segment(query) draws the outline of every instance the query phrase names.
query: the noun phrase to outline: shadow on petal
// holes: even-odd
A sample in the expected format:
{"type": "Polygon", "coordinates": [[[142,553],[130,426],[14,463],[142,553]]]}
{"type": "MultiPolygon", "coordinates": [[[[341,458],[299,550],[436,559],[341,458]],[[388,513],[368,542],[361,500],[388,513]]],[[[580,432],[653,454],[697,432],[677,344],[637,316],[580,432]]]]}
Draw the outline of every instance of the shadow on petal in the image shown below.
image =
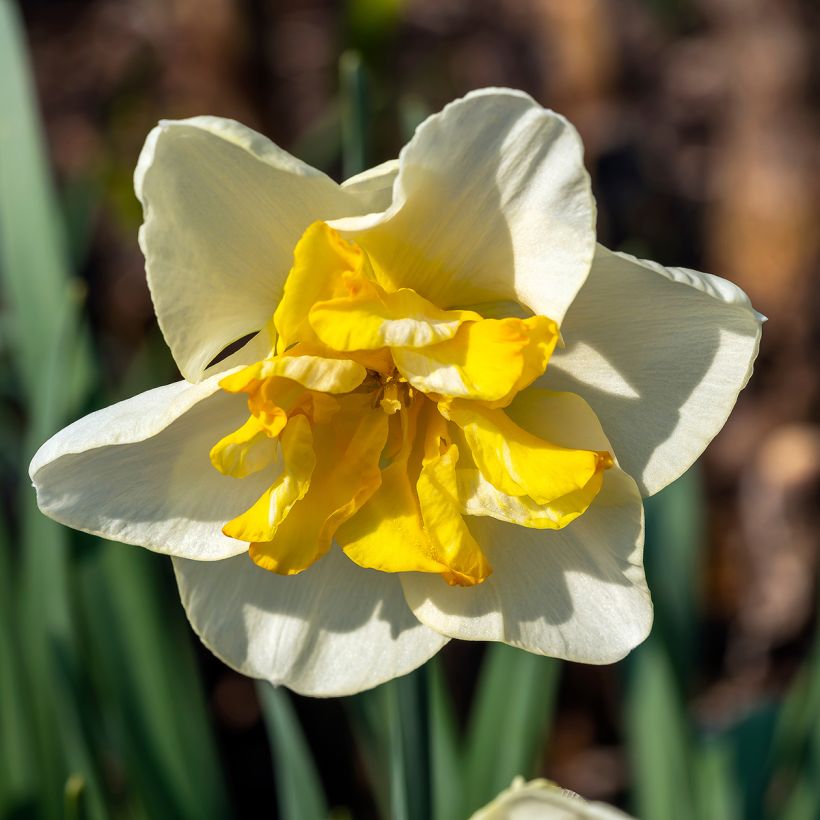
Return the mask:
{"type": "Polygon", "coordinates": [[[280,576],[257,567],[246,554],[218,562],[198,562],[175,558],[174,564],[183,604],[193,627],[206,646],[225,662],[243,673],[289,687],[308,695],[339,695],[366,689],[416,668],[441,648],[448,639],[421,625],[406,605],[397,576],[356,567],[336,546],[329,553],[304,572],[294,576],[280,576]]]}
{"type": "Polygon", "coordinates": [[[654,493],[683,473],[697,458],[724,423],[750,373],[759,340],[760,321],[747,304],[729,301],[736,291],[725,281],[723,298],[716,298],[700,289],[668,277],[683,276],[709,290],[713,278],[700,274],[671,270],[666,274],[600,247],[588,279],[568,313],[562,329],[567,348],[556,352],[540,384],[546,388],[576,392],[587,400],[600,419],[621,466],[634,477],[644,494],[654,493]]]}
{"type": "Polygon", "coordinates": [[[643,511],[637,487],[627,475],[616,468],[607,472],[601,493],[587,512],[560,531],[535,531],[485,518],[469,518],[470,527],[495,569],[487,582],[470,589],[448,588],[439,580],[408,576],[403,580],[407,600],[421,621],[445,634],[463,639],[503,641],[538,653],[591,663],[608,663],[622,657],[648,634],[653,616],[642,565],[643,511]]]}

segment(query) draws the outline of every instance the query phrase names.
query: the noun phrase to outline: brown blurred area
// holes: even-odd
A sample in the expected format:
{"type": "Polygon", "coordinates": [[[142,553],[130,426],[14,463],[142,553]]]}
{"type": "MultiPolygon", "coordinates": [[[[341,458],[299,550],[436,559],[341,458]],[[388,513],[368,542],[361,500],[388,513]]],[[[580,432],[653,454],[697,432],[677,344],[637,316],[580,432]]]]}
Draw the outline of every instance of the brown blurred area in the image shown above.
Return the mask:
{"type": "MultiPolygon", "coordinates": [[[[74,252],[87,282],[96,339],[113,384],[157,333],[136,239],[140,216],[130,178],[143,139],[157,120],[206,113],[237,118],[338,177],[340,163],[333,146],[317,149],[334,124],[338,56],[345,47],[361,47],[373,75],[374,163],[395,155],[401,146],[402,122],[476,87],[498,85],[522,88],[575,123],[584,140],[598,199],[600,241],[668,264],[704,269],[738,283],[768,320],[754,377],[729,422],[704,456],[708,536],[700,616],[706,625],[690,704],[701,721],[723,723],[751,702],[787,687],[814,627],[820,498],[820,367],[820,267],[818,115],[818,6],[810,0],[425,0],[343,4],[317,0],[28,0],[23,6],[52,159],[67,202],[74,252]]],[[[614,672],[570,666],[543,773],[590,798],[612,800],[625,789],[630,773],[619,742],[614,672]]],[[[247,789],[256,766],[249,760],[248,735],[260,717],[246,702],[253,690],[205,657],[228,770],[236,790],[247,789]]],[[[475,670],[473,648],[453,648],[447,666],[475,670]]],[[[318,751],[324,772],[333,767],[332,752],[318,751]]],[[[324,706],[309,731],[332,718],[324,706]]],[[[455,692],[469,692],[469,682],[454,680],[455,692]]]]}

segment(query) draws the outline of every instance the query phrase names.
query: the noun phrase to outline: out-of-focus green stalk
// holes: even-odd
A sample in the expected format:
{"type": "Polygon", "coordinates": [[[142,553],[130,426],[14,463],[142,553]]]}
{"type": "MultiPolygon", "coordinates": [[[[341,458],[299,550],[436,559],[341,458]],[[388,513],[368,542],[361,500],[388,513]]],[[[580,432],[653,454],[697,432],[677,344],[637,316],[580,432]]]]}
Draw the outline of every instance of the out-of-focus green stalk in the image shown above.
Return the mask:
{"type": "Polygon", "coordinates": [[[436,656],[426,664],[429,692],[430,721],[431,817],[435,820],[462,820],[466,816],[465,807],[463,764],[456,722],[440,658],[436,656]]]}
{"type": "Polygon", "coordinates": [[[633,808],[635,815],[643,820],[690,820],[695,817],[693,801],[694,788],[691,769],[691,739],[685,711],[671,664],[665,648],[657,636],[653,635],[633,652],[629,662],[626,707],[626,729],[632,770],[633,808]]]}
{"type": "Polygon", "coordinates": [[[16,624],[20,647],[24,649],[25,684],[34,720],[37,763],[32,776],[37,783],[37,799],[44,816],[55,817],[62,815],[64,771],[79,770],[88,782],[89,807],[99,806],[98,795],[93,794],[94,773],[88,768],[91,757],[84,736],[74,734],[73,715],[58,714],[60,678],[59,660],[72,659],[76,651],[68,595],[68,544],[63,529],[40,515],[26,477],[27,463],[37,446],[64,421],[88,387],[91,372],[86,335],[82,332],[79,315],[81,289],[70,276],[65,243],[48,168],[17,9],[11,0],[0,3],[0,108],[3,112],[3,125],[0,129],[0,278],[5,306],[4,329],[18,379],[23,388],[28,425],[23,445],[18,513],[22,567],[20,604],[16,624]]]}
{"type": "Polygon", "coordinates": [[[426,820],[431,817],[431,778],[429,710],[429,695],[425,669],[420,669],[389,682],[383,686],[388,722],[391,795],[391,817],[395,820],[426,820]]]}
{"type": "Polygon", "coordinates": [[[560,662],[539,656],[502,644],[489,644],[484,660],[469,724],[465,752],[465,770],[467,809],[472,812],[492,800],[498,793],[509,786],[515,776],[531,777],[540,751],[545,743],[556,696],[561,667],[560,662]]]}
{"type": "Polygon", "coordinates": [[[632,769],[634,812],[646,820],[683,820],[695,816],[696,806],[695,771],[698,767],[692,728],[689,723],[685,701],[685,690],[694,655],[698,592],[697,585],[702,551],[700,475],[696,467],[645,503],[646,517],[645,563],[649,585],[655,602],[655,621],[651,636],[630,655],[625,665],[626,675],[625,721],[632,769]]]}
{"type": "Polygon", "coordinates": [[[368,89],[366,71],[360,55],[354,51],[347,51],[340,57],[339,72],[343,158],[343,177],[348,178],[363,171],[368,167],[369,149],[369,123],[370,119],[368,89]]]}
{"type": "Polygon", "coordinates": [[[81,775],[73,774],[66,781],[64,789],[64,814],[65,820],[83,820],[84,814],[84,798],[86,787],[85,781],[81,775]]]}
{"type": "Polygon", "coordinates": [[[697,666],[695,654],[701,592],[699,585],[702,577],[704,548],[703,499],[702,477],[699,466],[695,465],[663,491],[645,501],[646,519],[646,537],[645,562],[649,586],[652,591],[655,613],[654,634],[665,646],[679,685],[683,691],[690,685],[690,674],[697,666]]]}
{"type": "Polygon", "coordinates": [[[267,683],[258,682],[257,689],[273,753],[279,813],[282,820],[324,820],[329,815],[320,779],[288,693],[283,688],[276,688],[267,683]]]}
{"type": "Polygon", "coordinates": [[[730,745],[722,738],[714,738],[701,741],[697,748],[694,773],[697,795],[697,817],[703,820],[742,820],[741,801],[734,779],[734,762],[730,745]]]}

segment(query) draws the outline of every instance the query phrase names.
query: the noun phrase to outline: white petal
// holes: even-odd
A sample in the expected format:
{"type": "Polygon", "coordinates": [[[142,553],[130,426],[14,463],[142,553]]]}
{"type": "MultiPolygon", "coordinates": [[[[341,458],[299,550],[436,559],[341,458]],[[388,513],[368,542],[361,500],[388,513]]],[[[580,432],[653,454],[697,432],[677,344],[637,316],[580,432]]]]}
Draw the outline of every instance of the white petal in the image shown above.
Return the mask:
{"type": "Polygon", "coordinates": [[[588,279],[571,308],[561,329],[567,348],[555,352],[542,383],[549,388],[577,392],[587,400],[598,415],[622,467],[635,478],[644,494],[657,492],[689,468],[725,422],[750,374],[758,350],[762,317],[754,311],[742,290],[718,277],[679,268],[668,268],[599,247],[588,279]]]}
{"type": "Polygon", "coordinates": [[[294,245],[311,222],[369,210],[357,197],[342,190],[334,181],[286,153],[264,137],[234,121],[213,117],[197,117],[187,120],[162,122],[148,136],[135,172],[135,190],[144,208],[145,222],[140,231],[140,245],[145,255],[148,281],[159,323],[182,374],[191,381],[199,380],[207,364],[229,344],[261,328],[272,316],[292,262],[294,245]]]}
{"type": "MultiPolygon", "coordinates": [[[[619,659],[645,638],[652,624],[652,607],[642,568],[643,511],[640,493],[631,478],[616,466],[606,471],[601,491],[587,511],[562,530],[548,531],[529,529],[489,518],[465,518],[493,568],[493,574],[480,585],[470,588],[449,587],[439,579],[418,573],[403,575],[405,597],[420,621],[443,634],[463,639],[501,641],[541,654],[587,663],[609,663],[619,659]]],[[[554,396],[538,408],[526,401],[509,409],[516,422],[537,435],[551,434],[560,446],[607,448],[607,443],[588,407],[576,397],[554,396]]]]}
{"type": "Polygon", "coordinates": [[[338,696],[356,693],[411,671],[433,656],[448,640],[417,622],[405,603],[397,575],[359,568],[336,547],[303,573],[295,576],[281,576],[258,567],[245,554],[225,561],[208,563],[178,559],[174,563],[181,598],[192,626],[207,647],[230,666],[247,675],[285,685],[299,693],[316,696],[338,696]]]}
{"type": "Polygon", "coordinates": [[[379,212],[387,210],[392,203],[394,183],[399,169],[399,159],[390,160],[347,179],[342,184],[342,189],[358,198],[362,204],[363,212],[379,212]]]}
{"type": "Polygon", "coordinates": [[[502,89],[484,89],[452,103],[425,121],[401,153],[391,206],[384,214],[337,220],[330,224],[360,242],[374,260],[398,285],[412,288],[441,307],[515,298],[535,312],[560,321],[586,276],[593,256],[595,210],[578,135],[565,119],[540,107],[524,93],[502,89]]]}
{"type": "Polygon", "coordinates": [[[194,386],[184,381],[155,389],[88,415],[56,434],[39,449],[31,464],[30,471],[41,511],[65,525],[111,539],[142,546],[163,553],[207,560],[222,559],[247,550],[247,544],[222,535],[222,526],[249,507],[275,479],[273,467],[241,481],[222,475],[210,465],[209,450],[223,436],[240,426],[249,417],[244,397],[229,395],[218,389],[219,375],[194,386]]]}
{"type": "Polygon", "coordinates": [[[564,789],[546,780],[536,780],[526,783],[518,777],[509,788],[502,792],[489,804],[472,815],[470,820],[630,820],[629,816],[609,805],[598,802],[588,802],[575,793],[564,789]]]}

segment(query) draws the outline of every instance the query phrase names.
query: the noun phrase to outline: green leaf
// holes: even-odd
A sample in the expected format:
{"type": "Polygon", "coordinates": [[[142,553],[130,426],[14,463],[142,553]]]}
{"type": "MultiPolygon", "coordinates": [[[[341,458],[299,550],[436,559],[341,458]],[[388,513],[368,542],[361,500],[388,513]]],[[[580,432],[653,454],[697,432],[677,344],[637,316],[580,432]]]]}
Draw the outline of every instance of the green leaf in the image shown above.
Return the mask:
{"type": "Polygon", "coordinates": [[[22,665],[14,614],[16,598],[13,594],[13,569],[10,546],[8,542],[8,525],[0,508],[0,759],[3,763],[0,767],[0,817],[10,817],[25,805],[33,802],[36,791],[36,765],[33,746],[28,726],[31,717],[22,665]]]}
{"type": "Polygon", "coordinates": [[[289,696],[285,689],[272,687],[269,683],[258,682],[257,689],[272,749],[278,801],[279,815],[283,820],[324,820],[328,815],[328,809],[319,777],[308,746],[289,696]]]}
{"type": "Polygon", "coordinates": [[[466,814],[464,806],[464,787],[460,746],[456,723],[440,659],[437,655],[426,664],[429,692],[432,820],[463,820],[466,814]]]}
{"type": "Polygon", "coordinates": [[[698,818],[705,820],[739,820],[743,815],[741,808],[742,803],[735,780],[735,762],[731,745],[723,738],[709,738],[698,743],[694,759],[694,775],[697,788],[698,818]]]}
{"type": "Polygon", "coordinates": [[[345,699],[358,749],[362,755],[381,815],[396,820],[428,820],[431,816],[431,764],[432,742],[429,725],[431,706],[426,669],[422,668],[373,689],[345,699]]]}
{"type": "Polygon", "coordinates": [[[628,669],[628,683],[626,707],[626,728],[632,767],[634,813],[643,820],[689,820],[696,816],[692,799],[691,744],[685,709],[669,657],[662,643],[654,634],[631,654],[628,669]]]}
{"type": "Polygon", "coordinates": [[[515,776],[531,777],[538,757],[545,742],[554,706],[561,666],[558,661],[531,654],[503,644],[489,644],[482,668],[467,735],[465,778],[469,812],[491,801],[498,793],[509,786],[515,776]]]}
{"type": "Polygon", "coordinates": [[[646,521],[646,539],[645,560],[648,583],[652,592],[655,611],[654,637],[664,641],[677,678],[684,690],[689,684],[689,677],[696,664],[695,654],[701,579],[704,541],[703,525],[702,481],[700,471],[697,465],[659,493],[645,501],[646,521]]]}
{"type": "Polygon", "coordinates": [[[83,396],[90,382],[91,367],[86,334],[82,331],[79,309],[83,288],[71,277],[61,222],[49,172],[17,8],[10,0],[0,3],[0,109],[4,113],[0,133],[0,285],[11,331],[6,336],[14,367],[25,394],[28,427],[26,431],[21,465],[17,539],[24,559],[19,582],[21,606],[15,621],[30,698],[40,810],[45,817],[59,817],[63,809],[63,787],[68,771],[80,772],[88,783],[89,807],[94,810],[97,779],[74,705],[61,700],[61,664],[74,662],[75,647],[68,590],[68,545],[64,530],[39,514],[27,477],[27,463],[35,448],[62,423],[83,396]]]}
{"type": "Polygon", "coordinates": [[[381,688],[387,704],[392,818],[396,820],[426,820],[430,817],[431,803],[430,781],[431,777],[429,719],[429,700],[426,673],[423,668],[387,683],[381,688]]]}
{"type": "Polygon", "coordinates": [[[76,404],[89,385],[91,366],[87,334],[79,327],[79,310],[85,287],[71,275],[66,242],[46,156],[21,29],[14,3],[4,0],[0,5],[0,108],[4,113],[0,137],[0,272],[5,300],[17,331],[11,339],[19,376],[26,390],[36,438],[50,434],[76,404]]]}
{"type": "Polygon", "coordinates": [[[346,179],[365,170],[368,166],[370,138],[369,129],[370,119],[368,85],[366,71],[360,55],[354,51],[347,51],[341,55],[339,64],[343,161],[343,174],[346,179]]]}
{"type": "Polygon", "coordinates": [[[88,640],[89,665],[95,674],[94,684],[106,706],[115,735],[115,745],[132,782],[128,785],[139,794],[150,816],[216,820],[230,813],[201,685],[188,634],[171,580],[167,576],[167,560],[134,547],[94,540],[84,550],[80,578],[85,629],[88,640]]]}
{"type": "Polygon", "coordinates": [[[820,780],[820,700],[820,622],[815,628],[814,647],[793,681],[777,718],[771,743],[766,747],[772,749],[768,762],[771,769],[771,783],[766,798],[767,816],[774,818],[787,817],[791,819],[809,815],[800,814],[807,798],[813,792],[816,800],[816,785],[820,780]]]}

